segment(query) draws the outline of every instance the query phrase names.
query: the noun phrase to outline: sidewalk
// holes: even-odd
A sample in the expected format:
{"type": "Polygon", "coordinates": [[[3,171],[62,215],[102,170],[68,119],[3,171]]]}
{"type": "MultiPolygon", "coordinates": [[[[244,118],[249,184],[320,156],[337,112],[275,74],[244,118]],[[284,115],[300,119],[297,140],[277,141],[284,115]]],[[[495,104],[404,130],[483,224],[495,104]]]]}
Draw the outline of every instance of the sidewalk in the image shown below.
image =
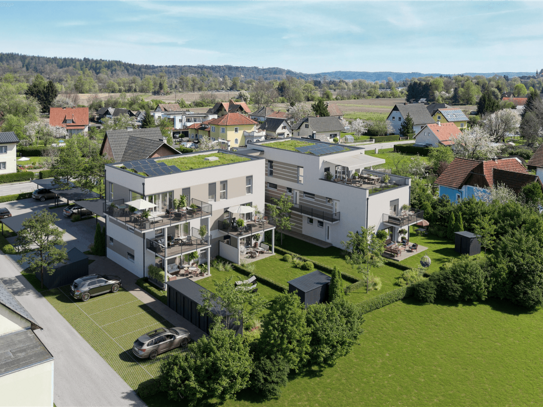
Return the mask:
{"type": "Polygon", "coordinates": [[[108,274],[115,275],[121,278],[123,289],[130,292],[130,293],[168,321],[174,326],[188,329],[193,340],[197,340],[204,335],[204,332],[195,326],[176,312],[160,301],[156,299],[140,288],[136,283],[138,278],[133,274],[108,258],[100,256],[91,256],[88,257],[94,261],[89,267],[89,274],[108,274]]]}

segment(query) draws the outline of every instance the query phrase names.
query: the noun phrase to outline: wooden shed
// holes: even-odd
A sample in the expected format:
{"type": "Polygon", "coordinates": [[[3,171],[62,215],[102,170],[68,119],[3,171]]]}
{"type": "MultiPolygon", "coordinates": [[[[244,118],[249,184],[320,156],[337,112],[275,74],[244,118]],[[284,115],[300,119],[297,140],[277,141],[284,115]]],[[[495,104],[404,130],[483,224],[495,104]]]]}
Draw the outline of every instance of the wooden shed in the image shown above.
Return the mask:
{"type": "Polygon", "coordinates": [[[331,277],[317,270],[297,278],[288,282],[289,286],[289,292],[296,292],[303,303],[307,306],[314,304],[323,302],[328,299],[328,289],[331,277]]]}
{"type": "Polygon", "coordinates": [[[475,255],[481,253],[481,245],[475,234],[467,231],[463,231],[461,232],[455,232],[455,251],[461,254],[475,255]]]}

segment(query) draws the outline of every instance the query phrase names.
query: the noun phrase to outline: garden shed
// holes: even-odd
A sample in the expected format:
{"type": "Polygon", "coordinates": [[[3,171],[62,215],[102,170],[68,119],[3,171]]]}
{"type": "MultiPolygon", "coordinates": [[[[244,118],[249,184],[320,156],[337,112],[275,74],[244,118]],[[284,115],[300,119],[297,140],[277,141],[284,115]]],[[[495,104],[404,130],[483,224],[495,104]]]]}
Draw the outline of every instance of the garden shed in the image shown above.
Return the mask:
{"type": "Polygon", "coordinates": [[[475,234],[467,231],[463,231],[461,232],[455,232],[455,251],[461,254],[475,255],[481,253],[481,245],[475,234]]]}
{"type": "MultiPolygon", "coordinates": [[[[172,309],[203,331],[208,335],[213,321],[212,317],[207,316],[202,316],[198,311],[198,305],[203,305],[202,291],[209,291],[188,278],[183,278],[177,280],[171,281],[167,283],[167,305],[172,309]]],[[[243,333],[242,327],[235,326],[230,327],[238,332],[236,333],[243,333]]]]}
{"type": "MultiPolygon", "coordinates": [[[[89,274],[88,265],[89,261],[87,256],[76,248],[73,248],[67,252],[68,258],[66,263],[61,263],[55,266],[55,269],[52,275],[44,271],[44,283],[47,288],[51,289],[67,285],[71,285],[73,281],[89,274]]],[[[36,276],[41,282],[41,271],[36,272],[36,276]]]]}
{"type": "Polygon", "coordinates": [[[354,138],[353,135],[346,135],[344,139],[345,142],[348,143],[352,143],[354,142],[354,138]]]}
{"type": "Polygon", "coordinates": [[[328,289],[331,277],[317,270],[315,271],[295,279],[288,282],[289,286],[289,292],[296,292],[306,307],[310,305],[323,302],[328,299],[328,289]]]}

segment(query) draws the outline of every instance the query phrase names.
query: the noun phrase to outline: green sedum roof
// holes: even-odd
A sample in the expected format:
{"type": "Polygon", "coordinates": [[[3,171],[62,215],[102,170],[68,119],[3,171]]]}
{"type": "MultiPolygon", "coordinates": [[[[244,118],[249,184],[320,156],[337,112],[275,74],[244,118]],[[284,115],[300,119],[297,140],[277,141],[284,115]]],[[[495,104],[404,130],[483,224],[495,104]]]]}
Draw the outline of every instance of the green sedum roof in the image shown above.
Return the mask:
{"type": "Polygon", "coordinates": [[[214,154],[209,154],[185,156],[161,160],[157,160],[157,162],[164,162],[170,166],[175,166],[182,171],[186,171],[217,166],[242,162],[250,161],[250,158],[238,156],[234,154],[218,153],[212,153],[214,154]],[[220,158],[215,161],[209,161],[204,158],[215,157],[220,158]]]}

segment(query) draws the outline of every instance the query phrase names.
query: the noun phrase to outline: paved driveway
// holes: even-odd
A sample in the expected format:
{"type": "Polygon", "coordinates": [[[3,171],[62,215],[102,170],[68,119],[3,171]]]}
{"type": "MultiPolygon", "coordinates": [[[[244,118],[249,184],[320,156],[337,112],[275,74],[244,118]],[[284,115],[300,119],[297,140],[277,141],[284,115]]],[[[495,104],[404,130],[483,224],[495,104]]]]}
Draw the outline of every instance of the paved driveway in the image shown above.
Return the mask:
{"type": "Polygon", "coordinates": [[[4,184],[0,184],[0,196],[10,195],[22,193],[27,192],[32,192],[36,189],[38,189],[38,185],[33,182],[21,182],[23,183],[4,184]]]}
{"type": "Polygon", "coordinates": [[[21,268],[6,255],[0,253],[0,278],[3,282],[44,329],[35,331],[40,339],[54,356],[54,372],[55,376],[54,401],[58,407],[69,406],[146,406],[136,394],[100,356],[59,313],[55,309],[45,298],[38,294],[20,273],[21,268]]]}

